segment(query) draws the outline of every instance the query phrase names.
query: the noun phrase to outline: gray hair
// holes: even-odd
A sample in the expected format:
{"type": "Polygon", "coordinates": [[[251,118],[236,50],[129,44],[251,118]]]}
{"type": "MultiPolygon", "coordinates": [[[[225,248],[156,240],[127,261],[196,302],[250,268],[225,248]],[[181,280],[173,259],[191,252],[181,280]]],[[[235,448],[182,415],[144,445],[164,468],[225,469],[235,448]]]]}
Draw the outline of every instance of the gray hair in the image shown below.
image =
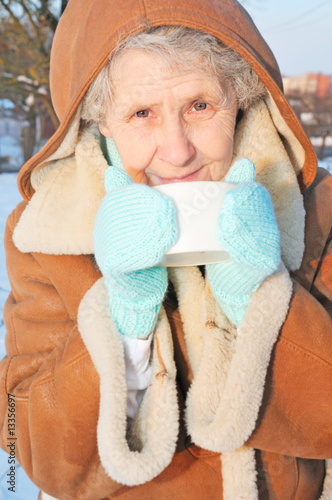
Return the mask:
{"type": "Polygon", "coordinates": [[[140,50],[161,57],[169,67],[179,69],[186,72],[194,71],[210,75],[217,78],[227,98],[229,87],[233,90],[238,107],[244,110],[248,109],[252,104],[265,96],[267,92],[264,86],[249,64],[231,48],[226,46],[213,36],[200,31],[185,27],[163,26],[142,32],[131,37],[117,47],[110,56],[109,61],[91,84],[83,100],[81,118],[89,122],[104,123],[113,101],[114,95],[113,78],[115,65],[121,56],[130,49],[140,50]]]}

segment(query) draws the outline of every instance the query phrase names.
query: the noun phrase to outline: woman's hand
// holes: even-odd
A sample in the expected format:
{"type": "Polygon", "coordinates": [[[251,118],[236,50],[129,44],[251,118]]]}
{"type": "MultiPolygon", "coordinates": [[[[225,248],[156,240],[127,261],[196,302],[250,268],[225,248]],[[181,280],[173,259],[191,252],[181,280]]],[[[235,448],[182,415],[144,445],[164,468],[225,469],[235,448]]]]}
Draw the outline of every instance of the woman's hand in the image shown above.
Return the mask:
{"type": "Polygon", "coordinates": [[[136,184],[124,171],[111,166],[105,173],[105,185],[107,193],[102,202],[95,221],[94,237],[96,261],[104,276],[109,295],[112,315],[121,333],[129,337],[144,338],[153,330],[167,286],[167,272],[165,267],[154,267],[177,239],[177,228],[175,210],[171,200],[146,185],[136,184]]]}
{"type": "Polygon", "coordinates": [[[246,158],[233,164],[224,181],[239,185],[227,193],[224,199],[219,219],[217,232],[218,240],[229,253],[232,260],[206,266],[208,280],[213,293],[228,317],[235,325],[240,326],[245,312],[249,303],[252,292],[256,290],[266,278],[278,268],[280,257],[280,249],[279,232],[271,200],[269,194],[265,188],[255,182],[255,165],[246,158]]]}

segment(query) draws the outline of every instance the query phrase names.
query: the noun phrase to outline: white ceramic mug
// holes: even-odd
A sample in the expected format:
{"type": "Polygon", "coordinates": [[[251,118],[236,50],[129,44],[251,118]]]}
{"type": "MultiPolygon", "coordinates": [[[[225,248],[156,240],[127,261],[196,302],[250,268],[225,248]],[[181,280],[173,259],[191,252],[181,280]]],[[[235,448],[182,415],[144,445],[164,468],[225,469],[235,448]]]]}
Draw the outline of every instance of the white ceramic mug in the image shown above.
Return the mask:
{"type": "Polygon", "coordinates": [[[179,236],[177,241],[169,250],[158,265],[170,267],[200,265],[218,262],[230,259],[228,252],[226,252],[218,241],[216,236],[218,219],[220,212],[224,195],[236,186],[235,184],[221,182],[207,181],[197,181],[195,182],[180,182],[160,185],[153,188],[171,199],[176,207],[179,236]]]}

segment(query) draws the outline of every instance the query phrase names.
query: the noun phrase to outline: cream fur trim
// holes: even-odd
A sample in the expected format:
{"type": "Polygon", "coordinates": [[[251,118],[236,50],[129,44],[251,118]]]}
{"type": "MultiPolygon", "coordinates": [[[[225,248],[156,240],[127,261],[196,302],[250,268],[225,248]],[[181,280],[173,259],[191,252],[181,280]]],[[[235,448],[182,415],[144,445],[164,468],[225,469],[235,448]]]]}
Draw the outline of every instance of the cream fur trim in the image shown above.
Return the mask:
{"type": "Polygon", "coordinates": [[[23,252],[31,252],[36,251],[48,254],[94,254],[93,232],[95,217],[101,201],[105,194],[104,183],[104,173],[108,166],[100,150],[98,138],[93,131],[87,131],[81,139],[76,148],[75,156],[56,162],[57,167],[49,171],[47,178],[43,181],[29,203],[14,231],[13,240],[18,249],[23,252]]]}
{"type": "Polygon", "coordinates": [[[258,491],[256,481],[257,474],[256,470],[255,451],[250,448],[243,447],[234,452],[221,455],[222,465],[223,489],[223,500],[258,500],[258,491]]]}
{"type": "Polygon", "coordinates": [[[304,251],[305,212],[302,197],[293,166],[279,136],[274,124],[271,119],[269,111],[264,101],[260,101],[254,107],[250,108],[238,125],[235,137],[233,161],[247,156],[255,164],[257,175],[257,181],[269,191],[274,207],[280,233],[282,258],[288,270],[295,270],[300,267],[304,251]]]}
{"type": "MultiPolygon", "coordinates": [[[[198,368],[194,374],[194,379],[187,396],[186,420],[189,433],[196,444],[208,450],[224,453],[234,451],[242,446],[248,439],[254,430],[263,394],[267,369],[274,344],[287,314],[292,292],[292,283],[288,274],[284,268],[270,276],[253,295],[239,331],[230,325],[212,294],[206,294],[206,325],[201,324],[203,335],[203,346],[198,368]]],[[[193,345],[197,340],[195,333],[198,303],[191,301],[191,312],[188,305],[184,326],[187,343],[191,345],[191,336],[193,331],[193,345]]],[[[180,314],[185,313],[181,306],[187,299],[180,295],[184,292],[174,282],[180,303],[180,314]]],[[[193,273],[192,268],[187,268],[186,273],[193,273]]],[[[174,273],[179,273],[175,267],[174,273]]]]}
{"type": "Polygon", "coordinates": [[[321,495],[319,500],[332,500],[332,460],[326,460],[326,473],[322,495],[321,495]]]}
{"type": "Polygon", "coordinates": [[[268,91],[268,96],[266,102],[274,124],[282,138],[282,141],[285,148],[291,161],[296,174],[297,176],[302,169],[305,159],[305,152],[303,147],[286,123],[270,93],[268,91]]]}
{"type": "Polygon", "coordinates": [[[154,340],[151,383],[144,397],[142,405],[132,427],[129,442],[126,436],[127,416],[127,394],[123,342],[119,333],[110,315],[108,304],[108,294],[102,277],[86,294],[80,305],[78,315],[78,327],[100,377],[100,412],[97,430],[99,455],[104,468],[108,475],[118,482],[130,486],[144,483],[153,479],[171,462],[176,447],[179,416],[175,378],[176,372],[173,356],[172,338],[165,311],[161,311],[157,325],[154,340]]]}
{"type": "Polygon", "coordinates": [[[78,137],[79,135],[80,118],[81,110],[81,104],[77,110],[76,114],[63,141],[57,150],[43,162],[36,167],[34,169],[31,174],[31,183],[33,188],[37,190],[48,174],[52,170],[58,167],[58,163],[57,160],[62,160],[69,157],[74,153],[76,146],[79,141],[78,137]]]}

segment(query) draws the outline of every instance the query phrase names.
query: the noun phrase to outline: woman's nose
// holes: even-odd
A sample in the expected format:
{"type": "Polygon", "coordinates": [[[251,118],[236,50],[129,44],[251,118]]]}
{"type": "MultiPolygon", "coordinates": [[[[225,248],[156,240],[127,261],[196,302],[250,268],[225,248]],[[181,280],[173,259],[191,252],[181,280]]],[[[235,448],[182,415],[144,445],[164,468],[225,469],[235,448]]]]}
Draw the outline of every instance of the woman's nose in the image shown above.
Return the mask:
{"type": "Polygon", "coordinates": [[[179,167],[188,165],[195,156],[195,150],[194,146],[190,140],[184,127],[180,120],[170,120],[162,125],[159,131],[159,137],[157,151],[157,157],[161,160],[174,166],[178,166],[179,167]]]}

